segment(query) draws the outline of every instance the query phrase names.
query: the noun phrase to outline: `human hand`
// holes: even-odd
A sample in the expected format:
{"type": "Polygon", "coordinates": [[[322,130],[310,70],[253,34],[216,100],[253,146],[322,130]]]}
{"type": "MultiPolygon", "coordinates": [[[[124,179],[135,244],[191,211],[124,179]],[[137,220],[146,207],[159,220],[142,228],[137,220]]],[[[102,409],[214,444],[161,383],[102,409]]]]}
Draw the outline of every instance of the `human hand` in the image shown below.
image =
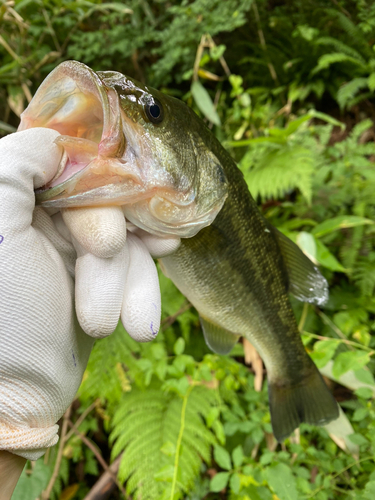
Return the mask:
{"type": "Polygon", "coordinates": [[[49,129],[31,129],[0,140],[0,273],[1,277],[0,298],[0,394],[0,450],[7,450],[25,458],[36,459],[57,441],[57,422],[73,399],[80,383],[90,352],[94,338],[110,334],[116,327],[120,314],[127,330],[136,340],[145,341],[154,338],[160,323],[160,294],[155,266],[148,251],[161,254],[176,248],[178,240],[170,240],[165,243],[141,232],[126,237],[126,225],[120,208],[92,209],[70,209],[54,216],[55,224],[42,208],[34,209],[34,188],[42,186],[54,176],[62,153],[53,142],[59,133],[49,129]],[[72,277],[76,255],[74,245],[78,252],[76,271],[76,306],[78,318],[87,335],[79,327],[74,311],[74,289],[72,277]],[[71,232],[72,238],[62,222],[62,217],[71,232]]]}

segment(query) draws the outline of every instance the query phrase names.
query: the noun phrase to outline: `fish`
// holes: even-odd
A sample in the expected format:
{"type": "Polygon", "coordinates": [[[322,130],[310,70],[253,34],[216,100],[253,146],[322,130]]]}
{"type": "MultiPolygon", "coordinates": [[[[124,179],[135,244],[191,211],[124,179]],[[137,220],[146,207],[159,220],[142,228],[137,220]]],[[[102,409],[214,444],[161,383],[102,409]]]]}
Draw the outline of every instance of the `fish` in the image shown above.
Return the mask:
{"type": "Polygon", "coordinates": [[[289,298],[289,292],[300,300],[321,305],[328,299],[328,283],[312,261],[293,242],[274,227],[263,217],[250,193],[242,173],[230,155],[194,111],[181,101],[114,71],[93,72],[90,68],[76,61],[67,61],[56,68],[41,85],[21,118],[20,130],[36,126],[53,128],[63,134],[57,139],[66,152],[57,176],[36,194],[37,203],[48,208],[68,209],[72,207],[118,204],[122,206],[126,219],[141,229],[162,237],[179,236],[182,242],[176,251],[160,259],[161,268],[198,311],[205,340],[210,350],[221,355],[228,354],[242,336],[257,349],[266,367],[272,428],[277,441],[283,441],[303,422],[314,425],[324,425],[339,417],[339,407],[315,365],[304,348],[289,298]]]}

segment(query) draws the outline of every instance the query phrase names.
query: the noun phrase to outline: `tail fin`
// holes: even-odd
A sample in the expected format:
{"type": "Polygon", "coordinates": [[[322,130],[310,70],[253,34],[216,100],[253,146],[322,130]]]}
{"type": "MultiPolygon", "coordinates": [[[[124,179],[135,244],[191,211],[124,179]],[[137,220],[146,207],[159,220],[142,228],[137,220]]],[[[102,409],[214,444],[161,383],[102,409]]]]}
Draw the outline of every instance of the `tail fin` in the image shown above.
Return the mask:
{"type": "Polygon", "coordinates": [[[272,426],[275,437],[280,442],[290,435],[302,422],[315,425],[324,425],[331,421],[339,417],[339,407],[323,380],[321,375],[314,365],[314,370],[308,377],[304,378],[297,384],[285,384],[281,385],[276,382],[269,381],[269,395],[272,426]]]}

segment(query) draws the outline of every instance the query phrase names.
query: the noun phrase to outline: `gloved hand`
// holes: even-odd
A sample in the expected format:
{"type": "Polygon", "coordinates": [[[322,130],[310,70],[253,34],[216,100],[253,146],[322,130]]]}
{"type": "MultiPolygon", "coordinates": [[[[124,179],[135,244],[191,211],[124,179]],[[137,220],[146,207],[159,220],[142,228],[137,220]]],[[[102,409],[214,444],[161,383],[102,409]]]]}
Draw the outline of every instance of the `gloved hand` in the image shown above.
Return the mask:
{"type": "Polygon", "coordinates": [[[30,129],[3,138],[0,142],[0,427],[0,450],[7,450],[19,456],[35,460],[58,441],[56,423],[74,398],[86,366],[94,338],[110,334],[116,327],[120,314],[127,330],[135,339],[143,341],[153,339],[160,325],[160,294],[155,266],[148,251],[161,255],[176,248],[179,240],[162,241],[147,234],[126,234],[126,225],[120,208],[70,209],[51,218],[39,207],[34,210],[34,188],[41,187],[55,175],[62,152],[53,142],[59,133],[49,129],[30,129]],[[86,333],[80,328],[75,316],[73,272],[76,268],[76,290],[75,299],[78,319],[86,333]],[[74,245],[79,253],[75,267],[76,253],[74,245]]]}

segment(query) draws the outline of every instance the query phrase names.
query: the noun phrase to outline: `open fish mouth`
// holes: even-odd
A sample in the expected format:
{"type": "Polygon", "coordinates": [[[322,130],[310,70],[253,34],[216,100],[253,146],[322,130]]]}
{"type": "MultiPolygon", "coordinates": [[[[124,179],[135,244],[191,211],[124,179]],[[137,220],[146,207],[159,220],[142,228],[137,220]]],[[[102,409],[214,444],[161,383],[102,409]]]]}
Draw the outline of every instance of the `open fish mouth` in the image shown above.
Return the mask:
{"type": "Polygon", "coordinates": [[[36,127],[52,128],[62,134],[55,142],[64,148],[64,154],[55,177],[46,186],[36,191],[36,202],[46,207],[63,207],[113,204],[120,205],[128,201],[133,187],[139,192],[140,178],[121,158],[125,145],[125,138],[122,128],[121,113],[116,92],[112,89],[106,87],[96,73],[83,64],[74,61],[70,61],[62,64],[47,77],[39,88],[32,101],[21,117],[20,130],[36,127]],[[117,192],[109,193],[108,187],[112,184],[122,188],[121,196],[117,192]],[[138,181],[138,186],[133,186],[131,181],[138,181]],[[101,190],[102,186],[106,188],[105,194],[101,190]],[[124,192],[124,183],[129,189],[124,192]]]}
{"type": "MultiPolygon", "coordinates": [[[[127,82],[131,80],[118,73],[112,72],[96,73],[84,64],[74,61],[68,61],[59,65],[42,83],[28,107],[21,116],[19,131],[34,127],[44,127],[54,129],[61,134],[55,142],[64,148],[64,153],[55,177],[44,187],[36,191],[36,203],[45,207],[58,208],[109,205],[122,205],[127,218],[136,225],[154,234],[161,235],[169,234],[182,237],[193,237],[201,228],[210,224],[223,205],[226,194],[222,191],[208,203],[199,203],[194,177],[189,182],[182,176],[172,175],[163,165],[171,160],[164,162],[159,150],[155,153],[155,139],[133,114],[128,114],[124,97],[110,82],[120,78],[127,82]]],[[[129,102],[144,99],[134,85],[134,95],[128,96],[129,102]]]]}

